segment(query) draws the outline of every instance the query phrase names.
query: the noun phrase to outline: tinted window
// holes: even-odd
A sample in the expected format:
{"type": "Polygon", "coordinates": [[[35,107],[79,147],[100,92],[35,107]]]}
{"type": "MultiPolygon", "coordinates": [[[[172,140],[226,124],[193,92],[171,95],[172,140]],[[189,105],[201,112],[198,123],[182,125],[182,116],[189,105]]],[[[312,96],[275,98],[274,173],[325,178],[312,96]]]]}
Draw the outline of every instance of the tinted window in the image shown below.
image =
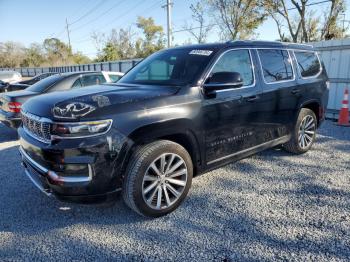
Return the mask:
{"type": "Polygon", "coordinates": [[[250,55],[249,50],[233,50],[225,53],[217,62],[211,72],[211,74],[219,72],[239,72],[243,80],[245,86],[253,84],[254,79],[250,55]]]}
{"type": "Polygon", "coordinates": [[[106,82],[105,77],[104,79],[103,75],[99,75],[95,74],[96,75],[86,75],[82,76],[81,80],[82,84],[82,86],[86,86],[95,85],[101,84],[106,82]]]}
{"type": "Polygon", "coordinates": [[[81,83],[80,79],[78,79],[73,83],[72,88],[80,88],[82,86],[81,83]]]}
{"type": "Polygon", "coordinates": [[[306,52],[294,51],[295,55],[300,72],[303,78],[304,77],[308,77],[317,75],[320,72],[321,66],[319,61],[318,58],[314,52],[306,52]]]}
{"type": "Polygon", "coordinates": [[[118,83],[142,84],[163,85],[177,86],[191,84],[196,79],[197,79],[212,58],[214,52],[210,50],[197,50],[186,48],[182,49],[171,49],[162,51],[154,54],[139,63],[124,76],[120,79],[118,83]]]}
{"type": "Polygon", "coordinates": [[[264,78],[267,83],[271,83],[279,81],[289,80],[293,78],[293,72],[291,62],[291,60],[289,56],[288,51],[284,50],[262,49],[258,50],[263,72],[264,78]]]}
{"type": "Polygon", "coordinates": [[[34,84],[26,89],[26,90],[34,92],[44,92],[46,89],[62,80],[63,78],[62,76],[58,75],[55,75],[48,77],[34,84]]]}
{"type": "Polygon", "coordinates": [[[114,75],[110,74],[108,75],[111,81],[114,82],[116,82],[122,77],[118,75],[114,75]]]}

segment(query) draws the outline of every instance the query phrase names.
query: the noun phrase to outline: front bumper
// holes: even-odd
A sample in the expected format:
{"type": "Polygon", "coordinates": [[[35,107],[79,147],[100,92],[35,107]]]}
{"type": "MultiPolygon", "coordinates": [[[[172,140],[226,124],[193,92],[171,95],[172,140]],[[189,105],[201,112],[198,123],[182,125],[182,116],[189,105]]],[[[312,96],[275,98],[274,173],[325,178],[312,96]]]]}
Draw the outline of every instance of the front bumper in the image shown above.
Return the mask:
{"type": "Polygon", "coordinates": [[[17,115],[13,113],[2,111],[4,110],[0,110],[0,122],[4,123],[7,126],[11,128],[17,129],[21,124],[21,120],[20,116],[17,115]]]}
{"type": "Polygon", "coordinates": [[[115,164],[119,155],[117,152],[110,152],[110,146],[108,143],[111,139],[106,136],[84,139],[65,140],[55,144],[46,144],[29,135],[21,126],[18,130],[20,138],[20,152],[25,172],[31,180],[41,191],[47,195],[53,195],[61,200],[65,201],[85,203],[98,202],[106,200],[115,193],[121,190],[121,179],[116,170],[119,166],[115,164]]]}

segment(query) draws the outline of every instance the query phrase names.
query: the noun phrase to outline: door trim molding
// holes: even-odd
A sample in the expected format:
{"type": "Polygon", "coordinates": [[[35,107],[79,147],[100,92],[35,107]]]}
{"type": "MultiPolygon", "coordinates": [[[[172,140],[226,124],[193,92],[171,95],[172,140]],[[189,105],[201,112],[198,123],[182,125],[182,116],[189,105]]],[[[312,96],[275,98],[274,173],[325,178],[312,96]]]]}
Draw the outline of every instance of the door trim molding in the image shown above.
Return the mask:
{"type": "Polygon", "coordinates": [[[266,148],[282,143],[291,136],[287,135],[286,135],[270,141],[254,146],[237,152],[227,155],[211,161],[207,162],[207,165],[213,164],[220,161],[228,159],[232,157],[252,151],[258,149],[268,147],[266,148]]]}

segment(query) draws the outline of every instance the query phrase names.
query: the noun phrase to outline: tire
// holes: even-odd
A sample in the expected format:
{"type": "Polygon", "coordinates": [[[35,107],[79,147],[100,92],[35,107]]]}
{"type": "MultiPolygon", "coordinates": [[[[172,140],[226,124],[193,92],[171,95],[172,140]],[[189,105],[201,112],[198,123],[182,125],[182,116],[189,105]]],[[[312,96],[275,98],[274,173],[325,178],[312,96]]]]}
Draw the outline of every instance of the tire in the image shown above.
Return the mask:
{"type": "Polygon", "coordinates": [[[296,154],[302,154],[308,151],[312,146],[316,139],[317,119],[315,113],[311,110],[306,108],[302,108],[299,113],[297,120],[292,132],[292,136],[289,142],[285,143],[282,147],[287,151],[296,154]]]}
{"type": "Polygon", "coordinates": [[[179,144],[166,140],[159,140],[143,146],[137,149],[131,157],[127,168],[123,183],[123,198],[125,202],[131,209],[144,216],[151,217],[158,217],[163,216],[175,210],[180,205],[187,195],[192,183],[193,171],[193,166],[191,158],[188,152],[179,144]]]}

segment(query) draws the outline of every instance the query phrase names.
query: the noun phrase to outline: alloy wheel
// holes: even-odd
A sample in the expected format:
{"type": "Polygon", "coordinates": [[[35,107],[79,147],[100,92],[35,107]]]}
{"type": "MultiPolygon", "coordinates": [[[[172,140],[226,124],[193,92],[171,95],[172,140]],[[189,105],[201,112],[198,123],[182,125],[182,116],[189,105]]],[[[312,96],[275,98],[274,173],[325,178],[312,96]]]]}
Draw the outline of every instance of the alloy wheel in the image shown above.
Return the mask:
{"type": "Polygon", "coordinates": [[[143,178],[142,187],[142,195],[145,202],[149,207],[156,210],[160,210],[168,208],[175,204],[182,194],[187,184],[188,170],[184,159],[179,155],[172,153],[164,153],[152,162],[149,166],[143,178]]]}
{"type": "Polygon", "coordinates": [[[312,143],[314,139],[315,135],[316,127],[315,120],[312,116],[308,115],[302,119],[302,120],[299,127],[298,137],[298,141],[300,148],[305,149],[309,147],[312,143]]]}

